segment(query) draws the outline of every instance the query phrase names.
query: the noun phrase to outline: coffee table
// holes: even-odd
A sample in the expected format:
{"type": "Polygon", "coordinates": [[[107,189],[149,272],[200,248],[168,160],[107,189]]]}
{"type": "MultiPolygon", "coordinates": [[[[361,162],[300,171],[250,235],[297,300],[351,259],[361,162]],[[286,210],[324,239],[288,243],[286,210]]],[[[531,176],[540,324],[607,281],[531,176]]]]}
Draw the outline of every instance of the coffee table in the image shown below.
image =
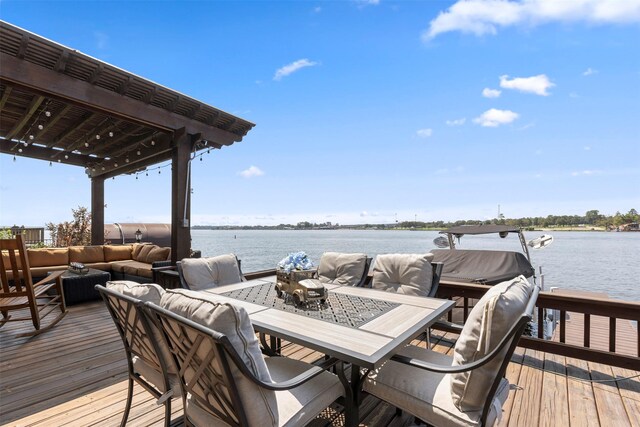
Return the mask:
{"type": "Polygon", "coordinates": [[[62,276],[63,290],[66,305],[74,305],[82,302],[101,299],[100,295],[93,287],[98,284],[103,285],[112,278],[109,272],[89,268],[87,273],[81,274],[75,273],[67,270],[62,276]]]}

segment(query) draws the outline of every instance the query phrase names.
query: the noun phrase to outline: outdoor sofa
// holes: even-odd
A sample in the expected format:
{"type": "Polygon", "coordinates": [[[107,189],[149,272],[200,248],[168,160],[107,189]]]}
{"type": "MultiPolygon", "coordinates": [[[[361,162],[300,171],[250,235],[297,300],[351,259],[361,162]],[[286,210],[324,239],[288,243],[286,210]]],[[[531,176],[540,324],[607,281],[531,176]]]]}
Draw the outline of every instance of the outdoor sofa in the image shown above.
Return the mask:
{"type": "MultiPolygon", "coordinates": [[[[31,274],[34,280],[45,277],[48,272],[68,269],[70,262],[79,262],[90,268],[111,272],[111,280],[129,280],[140,283],[148,283],[153,281],[153,268],[163,266],[170,265],[171,248],[142,243],[136,243],[127,245],[111,245],[73,246],[65,248],[40,248],[27,250],[31,274]]],[[[8,257],[3,254],[3,262],[8,265],[8,257]]]]}

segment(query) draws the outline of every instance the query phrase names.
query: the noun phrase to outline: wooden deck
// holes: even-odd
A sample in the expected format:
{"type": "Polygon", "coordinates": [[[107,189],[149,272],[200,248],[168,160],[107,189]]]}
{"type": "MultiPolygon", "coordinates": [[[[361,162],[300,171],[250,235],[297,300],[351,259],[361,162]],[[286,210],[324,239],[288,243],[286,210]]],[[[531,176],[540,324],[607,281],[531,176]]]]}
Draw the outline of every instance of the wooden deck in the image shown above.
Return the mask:
{"type": "MultiPolygon", "coordinates": [[[[8,324],[0,330],[0,424],[15,426],[104,426],[119,425],[126,398],[126,365],[121,342],[114,325],[102,303],[97,302],[73,307],[63,321],[52,330],[34,338],[15,338],[16,333],[33,327],[27,322],[8,324]]],[[[529,350],[517,349],[506,375],[513,387],[505,406],[500,426],[640,426],[640,378],[611,382],[593,383],[588,380],[610,380],[616,377],[631,377],[640,373],[529,350]]],[[[394,408],[368,395],[361,405],[361,426],[409,426],[413,421],[407,414],[398,418],[394,408]]],[[[128,426],[160,425],[163,418],[163,408],[157,406],[148,393],[137,386],[128,426]]],[[[310,424],[314,426],[342,425],[343,419],[339,405],[334,405],[310,424]]],[[[311,361],[320,356],[310,350],[290,344],[285,347],[286,356],[311,361]]],[[[451,337],[444,334],[435,340],[435,350],[451,352],[451,337]]],[[[173,413],[177,420],[182,414],[181,399],[173,399],[173,413]]]]}

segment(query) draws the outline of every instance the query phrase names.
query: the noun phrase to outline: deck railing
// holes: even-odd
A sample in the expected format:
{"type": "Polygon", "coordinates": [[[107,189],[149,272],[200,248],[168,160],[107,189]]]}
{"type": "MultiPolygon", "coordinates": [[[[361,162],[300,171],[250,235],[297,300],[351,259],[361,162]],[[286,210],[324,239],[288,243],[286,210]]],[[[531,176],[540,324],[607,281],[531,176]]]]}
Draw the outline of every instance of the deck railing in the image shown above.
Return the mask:
{"type": "MultiPolygon", "coordinates": [[[[640,329],[638,325],[640,321],[640,303],[598,298],[570,296],[547,292],[540,292],[537,303],[537,337],[524,336],[520,339],[519,346],[554,354],[635,370],[640,370],[640,329]],[[617,328],[618,320],[636,321],[635,332],[637,342],[633,354],[622,354],[618,351],[617,328]],[[608,319],[608,351],[592,348],[591,338],[592,334],[591,320],[593,316],[602,316],[608,319]],[[567,312],[584,314],[582,346],[567,343],[567,312]],[[546,315],[544,310],[555,310],[560,315],[554,321],[559,329],[558,341],[544,339],[546,315]]],[[[474,299],[479,299],[491,287],[484,285],[440,281],[437,297],[451,299],[458,299],[458,306],[457,310],[462,312],[462,321],[466,320],[474,299]]],[[[449,312],[450,322],[454,313],[449,312]]],[[[437,327],[446,330],[446,326],[437,327]]]]}

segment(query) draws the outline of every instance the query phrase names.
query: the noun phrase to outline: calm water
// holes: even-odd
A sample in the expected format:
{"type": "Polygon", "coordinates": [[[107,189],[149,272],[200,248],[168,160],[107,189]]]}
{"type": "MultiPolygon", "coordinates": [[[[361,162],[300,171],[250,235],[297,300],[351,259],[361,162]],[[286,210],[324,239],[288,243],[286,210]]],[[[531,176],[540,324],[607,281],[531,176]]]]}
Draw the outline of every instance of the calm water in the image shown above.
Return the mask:
{"type": "MultiPolygon", "coordinates": [[[[300,231],[276,230],[262,231],[246,230],[217,231],[211,230],[192,230],[192,247],[202,251],[203,256],[212,256],[225,253],[235,253],[242,261],[243,271],[248,272],[276,267],[276,263],[290,252],[305,251],[316,264],[324,251],[353,252],[363,252],[372,257],[381,253],[421,253],[435,248],[433,240],[439,233],[431,231],[376,231],[344,230],[300,231]]],[[[530,252],[535,267],[542,266],[545,277],[545,288],[552,286],[564,288],[605,292],[612,298],[640,302],[640,233],[572,232],[553,232],[554,242],[550,247],[530,252]]],[[[457,247],[464,249],[521,250],[517,237],[509,235],[505,240],[493,235],[479,236],[464,236],[457,247]]],[[[540,236],[540,232],[529,232],[524,235],[528,240],[540,236]]]]}

